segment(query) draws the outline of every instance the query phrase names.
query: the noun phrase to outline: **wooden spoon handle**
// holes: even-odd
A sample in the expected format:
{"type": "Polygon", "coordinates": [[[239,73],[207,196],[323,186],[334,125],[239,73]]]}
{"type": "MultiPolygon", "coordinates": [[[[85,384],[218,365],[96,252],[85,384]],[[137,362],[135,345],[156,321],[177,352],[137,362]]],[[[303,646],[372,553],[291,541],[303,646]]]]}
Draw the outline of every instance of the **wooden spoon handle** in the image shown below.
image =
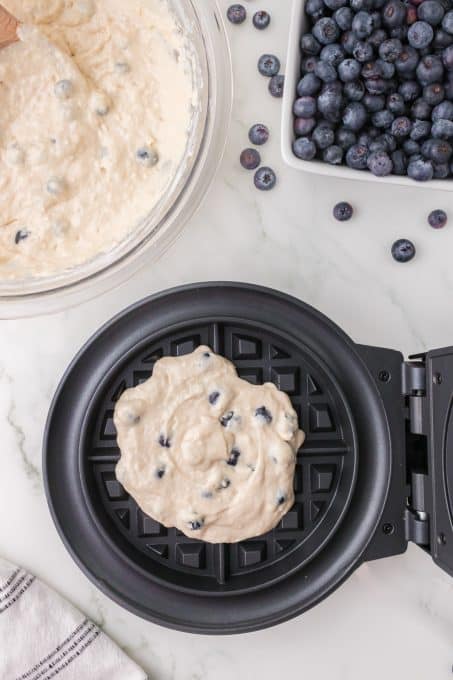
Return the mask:
{"type": "Polygon", "coordinates": [[[19,21],[0,4],[0,49],[6,47],[19,40],[17,33],[17,29],[19,25],[19,21]]]}

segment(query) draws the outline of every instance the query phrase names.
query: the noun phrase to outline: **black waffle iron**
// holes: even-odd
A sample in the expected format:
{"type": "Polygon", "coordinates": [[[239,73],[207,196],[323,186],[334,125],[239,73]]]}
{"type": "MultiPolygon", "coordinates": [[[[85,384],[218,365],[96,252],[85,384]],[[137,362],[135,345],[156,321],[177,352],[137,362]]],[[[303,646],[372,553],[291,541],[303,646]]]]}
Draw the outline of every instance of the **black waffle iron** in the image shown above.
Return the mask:
{"type": "Polygon", "coordinates": [[[398,351],[355,345],[334,323],[298,300],[272,290],[242,284],[210,283],[183,287],[148,298],[116,317],[99,331],[80,352],[62,379],[51,408],[44,440],[44,466],[47,496],[54,521],[67,548],[88,577],[107,595],[140,616],[171,628],[200,633],[237,633],[263,628],[291,618],[324,599],[364,561],[403,553],[411,540],[428,552],[440,567],[453,575],[453,528],[452,501],[453,451],[453,348],[438,350],[405,361],[398,351]],[[125,389],[148,379],[159,357],[189,353],[202,343],[234,362],[240,377],[254,383],[272,381],[289,395],[308,439],[298,456],[295,480],[296,503],[273,532],[233,545],[212,545],[192,539],[145,516],[116,480],[114,470],[119,456],[112,416],[116,401],[125,389]]]}

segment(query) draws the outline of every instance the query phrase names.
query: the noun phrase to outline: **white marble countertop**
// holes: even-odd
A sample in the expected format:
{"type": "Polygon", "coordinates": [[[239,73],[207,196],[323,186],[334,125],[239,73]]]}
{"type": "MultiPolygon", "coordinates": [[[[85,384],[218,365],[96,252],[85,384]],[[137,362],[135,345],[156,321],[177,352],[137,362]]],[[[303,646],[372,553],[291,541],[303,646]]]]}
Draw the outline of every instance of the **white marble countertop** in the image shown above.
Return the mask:
{"type": "Polygon", "coordinates": [[[229,27],[234,63],[236,86],[233,120],[226,154],[218,176],[198,215],[192,219],[182,237],[158,264],[137,274],[128,284],[100,299],[52,317],[0,323],[0,436],[1,440],[0,509],[0,554],[30,569],[92,617],[157,680],[222,680],[254,678],[265,680],[294,675],[315,680],[380,680],[384,677],[418,680],[451,678],[453,658],[453,580],[437,568],[422,551],[412,546],[404,556],[364,565],[327,600],[297,619],[260,633],[218,638],[187,635],[157,627],[126,612],[95,589],[70,558],[56,533],[45,502],[40,464],[42,431],[51,396],[65,367],[81,344],[104,322],[123,307],[154,291],[190,281],[215,279],[246,280],[288,291],[322,310],[357,341],[400,349],[407,353],[453,344],[452,296],[453,292],[453,202],[448,192],[438,193],[417,188],[396,188],[303,175],[285,168],[279,153],[280,101],[272,99],[256,69],[257,56],[268,50],[285,59],[290,0],[267,0],[248,3],[249,9],[269,8],[273,17],[272,27],[262,33],[247,27],[229,27]],[[246,144],[249,125],[259,121],[270,123],[273,139],[263,150],[264,160],[278,171],[279,186],[267,195],[254,191],[252,177],[239,167],[238,154],[246,144]],[[394,264],[388,251],[394,239],[404,236],[414,239],[418,249],[417,259],[407,265],[394,264]],[[336,223],[331,216],[332,207],[338,200],[349,200],[356,208],[356,217],[347,224],[336,223]],[[450,210],[450,225],[438,232],[427,227],[426,214],[437,206],[450,210]]]}

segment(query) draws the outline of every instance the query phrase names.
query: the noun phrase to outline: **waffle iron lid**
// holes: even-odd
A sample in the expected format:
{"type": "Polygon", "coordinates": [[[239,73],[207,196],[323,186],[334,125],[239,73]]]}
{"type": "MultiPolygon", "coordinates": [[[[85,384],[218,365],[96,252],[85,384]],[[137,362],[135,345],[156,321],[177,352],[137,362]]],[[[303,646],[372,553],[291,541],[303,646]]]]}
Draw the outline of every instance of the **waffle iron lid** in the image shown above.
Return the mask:
{"type": "Polygon", "coordinates": [[[44,473],[49,507],[64,543],[87,576],[108,595],[138,615],[172,628],[201,633],[237,633],[272,625],[304,611],[335,589],[363,560],[402,552],[410,539],[422,545],[444,569],[450,570],[451,512],[447,502],[443,514],[428,503],[442,487],[441,472],[453,480],[453,462],[433,468],[427,444],[431,415],[435,414],[431,453],[440,458],[450,441],[433,435],[449,421],[453,380],[444,379],[453,351],[428,354],[405,363],[398,352],[357,346],[329,320],[297,300],[271,290],[245,284],[211,283],[186,286],[150,297],[115,317],[84,346],[64,375],[51,406],[44,441],[44,473]],[[210,545],[168,529],[142,513],[115,478],[114,468],[119,456],[112,416],[115,403],[124,390],[150,378],[154,363],[163,355],[182,355],[205,343],[234,362],[240,376],[253,383],[272,381],[289,395],[308,439],[298,455],[295,479],[295,505],[271,533],[233,545],[210,545]],[[406,464],[412,487],[408,504],[406,464]],[[410,432],[405,438],[406,407],[410,432]],[[445,415],[438,401],[447,400],[445,415]]]}

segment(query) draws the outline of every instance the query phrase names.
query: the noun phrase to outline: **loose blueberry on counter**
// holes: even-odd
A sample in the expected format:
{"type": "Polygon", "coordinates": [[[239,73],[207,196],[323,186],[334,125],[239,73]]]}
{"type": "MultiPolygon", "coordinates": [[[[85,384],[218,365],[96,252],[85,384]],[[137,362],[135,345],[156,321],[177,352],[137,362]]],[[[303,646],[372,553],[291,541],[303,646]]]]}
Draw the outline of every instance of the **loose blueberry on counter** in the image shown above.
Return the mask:
{"type": "Polygon", "coordinates": [[[254,183],[256,188],[262,191],[268,191],[274,188],[277,182],[277,178],[275,172],[271,168],[267,167],[262,167],[257,170],[254,177],[254,183]]]}
{"type": "Polygon", "coordinates": [[[447,215],[445,211],[440,209],[435,210],[431,211],[428,217],[428,222],[431,227],[435,229],[443,228],[447,222],[447,215]]]}
{"type": "Polygon", "coordinates": [[[16,232],[14,240],[16,245],[25,240],[29,237],[30,233],[28,230],[23,229],[16,232]]]}
{"type": "Polygon", "coordinates": [[[284,89],[285,79],[284,75],[276,75],[271,77],[268,88],[271,95],[276,98],[282,98],[284,93],[284,89]]]}
{"type": "Polygon", "coordinates": [[[63,100],[68,99],[73,95],[74,87],[72,81],[68,79],[64,79],[59,81],[55,84],[54,89],[55,96],[59,99],[63,100]]]}
{"type": "Polygon", "coordinates": [[[243,150],[240,156],[240,162],[243,168],[249,170],[254,170],[259,167],[261,161],[261,157],[258,151],[252,148],[247,149],[243,150]]]}
{"type": "Polygon", "coordinates": [[[271,77],[278,74],[281,66],[280,61],[275,55],[267,54],[263,54],[260,58],[258,62],[258,69],[262,76],[271,77]]]}
{"type": "Polygon", "coordinates": [[[257,11],[253,17],[253,25],[259,30],[263,30],[267,28],[270,24],[271,18],[270,14],[266,11],[257,11]]]}
{"type": "Polygon", "coordinates": [[[163,434],[162,433],[159,437],[159,444],[164,448],[171,448],[171,443],[170,438],[167,437],[163,434]]]}
{"type": "Polygon", "coordinates": [[[143,146],[136,151],[136,157],[138,162],[142,165],[150,168],[155,166],[159,161],[159,155],[157,151],[153,148],[149,146],[143,146]]]}
{"type": "Polygon", "coordinates": [[[233,467],[237,465],[239,457],[240,457],[240,452],[237,448],[233,448],[227,461],[227,464],[233,467]]]}
{"type": "Polygon", "coordinates": [[[350,203],[346,202],[339,202],[334,206],[333,211],[333,215],[335,219],[342,222],[347,221],[352,218],[353,214],[353,208],[350,203]]]}
{"type": "Polygon", "coordinates": [[[241,24],[245,21],[247,16],[247,12],[244,6],[240,4],[232,4],[227,10],[227,17],[230,22],[237,25],[241,24]]]}
{"type": "Polygon", "coordinates": [[[272,415],[268,409],[264,406],[261,406],[255,410],[255,417],[256,417],[262,420],[268,424],[272,423],[272,415]]]}
{"type": "Polygon", "coordinates": [[[404,263],[409,261],[413,259],[416,253],[416,250],[414,245],[410,240],[406,239],[398,239],[392,246],[391,252],[394,259],[398,262],[404,263]]]}
{"type": "Polygon", "coordinates": [[[220,396],[220,392],[216,391],[210,393],[208,398],[209,402],[211,405],[215,405],[217,402],[220,396]]]}
{"type": "Polygon", "coordinates": [[[269,130],[267,126],[263,124],[259,123],[254,125],[250,128],[249,135],[249,139],[252,144],[259,146],[264,145],[268,141],[269,137],[269,130]]]}

